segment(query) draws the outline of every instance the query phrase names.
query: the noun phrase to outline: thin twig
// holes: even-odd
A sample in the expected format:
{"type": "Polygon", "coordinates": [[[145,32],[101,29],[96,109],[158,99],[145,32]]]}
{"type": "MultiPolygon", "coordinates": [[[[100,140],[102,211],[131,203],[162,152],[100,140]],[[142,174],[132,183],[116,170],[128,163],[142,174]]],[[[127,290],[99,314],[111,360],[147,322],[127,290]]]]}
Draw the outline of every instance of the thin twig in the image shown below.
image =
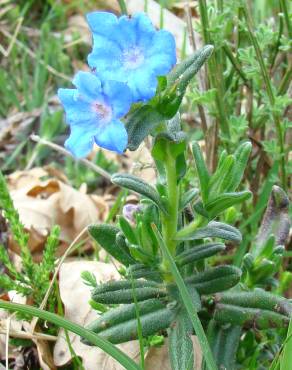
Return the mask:
{"type": "Polygon", "coordinates": [[[186,16],[186,20],[188,32],[190,43],[192,45],[193,51],[196,51],[196,45],[195,36],[192,24],[192,17],[191,10],[189,4],[190,3],[185,3],[184,9],[185,11],[186,16]]]}
{"type": "MultiPolygon", "coordinates": [[[[47,303],[50,294],[53,288],[53,286],[57,278],[59,272],[62,265],[65,260],[76,247],[77,242],[78,242],[83,235],[87,232],[87,227],[85,227],[77,236],[73,241],[60,259],[56,268],[53,276],[45,296],[43,299],[39,308],[44,309],[47,303]]],[[[34,331],[38,321],[38,320],[37,316],[36,318],[35,316],[31,322],[30,330],[31,328],[31,334],[34,334],[34,331]]]]}
{"type": "Polygon", "coordinates": [[[6,332],[5,349],[6,365],[6,370],[9,370],[9,340],[9,336],[11,320],[11,316],[10,315],[7,319],[6,332]]]}
{"type": "MultiPolygon", "coordinates": [[[[29,136],[31,140],[40,144],[43,145],[47,146],[55,150],[64,155],[72,158],[76,160],[76,159],[71,153],[61,146],[57,144],[51,142],[38,136],[38,135],[33,134],[29,136]]],[[[97,165],[86,159],[80,159],[79,161],[100,175],[109,180],[111,179],[111,175],[106,171],[97,165]]]]}
{"type": "Polygon", "coordinates": [[[230,48],[226,41],[223,45],[223,49],[226,55],[233,66],[234,68],[247,86],[249,85],[249,81],[244,72],[239,62],[233,54],[230,48]]]}
{"type": "MultiPolygon", "coordinates": [[[[39,340],[56,341],[58,337],[54,336],[41,333],[37,333],[37,332],[32,335],[32,334],[22,330],[18,331],[10,330],[9,333],[9,337],[11,337],[23,339],[29,339],[33,340],[34,339],[39,340]]],[[[7,329],[0,329],[0,334],[7,334],[7,329]]]]}
{"type": "MultiPolygon", "coordinates": [[[[36,54],[21,42],[17,39],[15,39],[15,44],[20,48],[23,50],[30,56],[34,59],[37,59],[40,64],[42,65],[52,74],[67,81],[71,81],[71,78],[60,72],[59,72],[51,66],[47,64],[44,60],[38,58],[36,54]]],[[[0,28],[0,31],[3,35],[11,40],[13,39],[13,34],[12,36],[9,32],[2,28],[0,28]]]]}
{"type": "Polygon", "coordinates": [[[0,50],[5,57],[8,57],[16,41],[17,36],[19,32],[21,25],[23,21],[23,17],[21,17],[17,20],[17,24],[13,35],[12,35],[10,43],[6,51],[3,46],[0,45],[0,50]]]}
{"type": "MultiPolygon", "coordinates": [[[[2,9],[0,11],[0,18],[1,18],[8,12],[13,9],[14,9],[15,5],[9,4],[11,5],[8,5],[4,7],[2,7],[2,9]]],[[[4,3],[2,4],[0,0],[0,5],[2,6],[6,4],[4,3]]]]}

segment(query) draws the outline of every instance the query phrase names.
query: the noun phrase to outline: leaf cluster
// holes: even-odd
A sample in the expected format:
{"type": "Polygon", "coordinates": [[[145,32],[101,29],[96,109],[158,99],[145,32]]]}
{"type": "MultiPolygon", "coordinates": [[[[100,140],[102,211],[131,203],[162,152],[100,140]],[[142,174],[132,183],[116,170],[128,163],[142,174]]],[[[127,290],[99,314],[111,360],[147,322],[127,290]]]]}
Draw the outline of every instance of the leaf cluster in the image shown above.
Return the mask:
{"type": "MultiPolygon", "coordinates": [[[[33,300],[34,304],[39,305],[44,297],[49,286],[51,274],[54,272],[56,259],[55,255],[59,242],[60,229],[57,225],[53,227],[47,239],[44,249],[42,262],[38,263],[34,262],[29,246],[29,236],[20,220],[19,215],[13,204],[13,202],[9,193],[5,179],[0,171],[0,209],[7,223],[14,241],[19,246],[21,261],[21,270],[16,269],[11,260],[7,250],[4,245],[0,245],[0,260],[5,267],[7,273],[0,275],[0,287],[6,291],[14,290],[20,294],[33,300]]],[[[49,305],[53,307],[54,298],[52,298],[49,305]]]]}

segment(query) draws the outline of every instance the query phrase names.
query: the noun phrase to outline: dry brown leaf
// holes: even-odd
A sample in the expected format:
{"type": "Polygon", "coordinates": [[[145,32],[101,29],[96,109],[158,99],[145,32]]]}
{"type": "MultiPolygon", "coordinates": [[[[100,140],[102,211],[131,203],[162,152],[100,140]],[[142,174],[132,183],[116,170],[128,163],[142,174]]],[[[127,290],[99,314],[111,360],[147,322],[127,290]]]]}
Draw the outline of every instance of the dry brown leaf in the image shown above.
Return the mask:
{"type": "MultiPolygon", "coordinates": [[[[83,326],[97,318],[97,314],[88,303],[90,296],[90,288],[86,286],[80,276],[83,271],[90,271],[95,275],[98,282],[102,282],[114,279],[119,279],[120,275],[112,265],[93,261],[75,261],[73,262],[64,263],[61,267],[59,275],[59,284],[60,294],[65,310],[65,317],[70,320],[83,326]]],[[[82,344],[79,337],[73,333],[69,333],[69,337],[73,348],[77,355],[83,359],[83,364],[85,369],[103,369],[102,364],[107,358],[104,359],[103,353],[100,349],[82,344]]],[[[65,339],[64,331],[61,329],[54,350],[54,361],[56,366],[62,366],[70,361],[71,355],[65,339]]]]}
{"type": "MultiPolygon", "coordinates": [[[[6,330],[7,326],[7,320],[10,315],[11,317],[11,313],[3,309],[0,309],[0,329],[2,330],[6,330]]],[[[26,298],[20,295],[16,292],[14,291],[10,291],[9,293],[8,291],[8,296],[11,302],[25,304],[26,302],[26,298]]],[[[14,314],[11,318],[10,325],[10,330],[16,331],[20,331],[22,328],[22,322],[18,320],[17,321],[14,314]]],[[[5,352],[6,334],[0,334],[0,358],[1,360],[5,359],[6,356],[5,352]]],[[[9,346],[9,358],[13,358],[17,355],[12,346],[9,346]]]]}
{"type": "Polygon", "coordinates": [[[12,191],[21,189],[29,186],[33,186],[38,183],[42,179],[47,177],[48,176],[48,172],[44,170],[44,169],[40,167],[36,167],[28,171],[16,171],[8,176],[7,178],[7,182],[10,190],[12,191]]]}
{"type": "Polygon", "coordinates": [[[42,370],[55,370],[56,368],[55,364],[54,363],[50,347],[48,342],[47,341],[39,340],[34,340],[32,341],[36,344],[38,355],[39,360],[41,367],[42,370]]]}
{"type": "MultiPolygon", "coordinates": [[[[30,234],[29,244],[32,251],[36,253],[42,251],[43,245],[49,231],[53,225],[57,224],[61,226],[61,242],[68,244],[87,226],[92,223],[104,220],[108,212],[108,206],[102,197],[89,195],[77,190],[57,179],[51,179],[44,181],[41,180],[48,177],[48,173],[42,169],[37,168],[27,171],[16,172],[8,177],[8,183],[15,206],[19,213],[21,221],[30,234]]],[[[11,248],[17,251],[17,246],[11,242],[11,248]]]]}

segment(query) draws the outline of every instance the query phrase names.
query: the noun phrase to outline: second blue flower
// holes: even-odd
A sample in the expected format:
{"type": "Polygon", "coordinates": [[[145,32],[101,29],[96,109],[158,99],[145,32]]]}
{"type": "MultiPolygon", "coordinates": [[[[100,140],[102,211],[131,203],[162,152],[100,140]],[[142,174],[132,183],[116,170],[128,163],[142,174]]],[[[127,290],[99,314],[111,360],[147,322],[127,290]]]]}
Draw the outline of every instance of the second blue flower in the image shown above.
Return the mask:
{"type": "Polygon", "coordinates": [[[149,18],[143,13],[137,13],[131,18],[124,16],[118,18],[113,14],[105,12],[94,12],[88,14],[87,19],[90,27],[93,33],[93,49],[91,53],[88,57],[88,63],[95,73],[103,80],[114,80],[127,83],[132,93],[134,101],[147,101],[155,95],[157,84],[157,76],[161,76],[167,74],[176,63],[176,57],[175,42],[172,34],[164,30],[156,31],[149,18]]]}

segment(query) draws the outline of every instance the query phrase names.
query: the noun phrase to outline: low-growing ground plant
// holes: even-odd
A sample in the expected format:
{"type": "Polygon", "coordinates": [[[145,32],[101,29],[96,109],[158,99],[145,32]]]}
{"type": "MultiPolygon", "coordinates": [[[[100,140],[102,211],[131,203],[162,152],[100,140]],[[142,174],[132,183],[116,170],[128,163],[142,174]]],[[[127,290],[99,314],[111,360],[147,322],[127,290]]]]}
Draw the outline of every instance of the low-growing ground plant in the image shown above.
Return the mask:
{"type": "MultiPolygon", "coordinates": [[[[74,88],[61,88],[57,93],[66,113],[66,120],[70,127],[70,136],[64,145],[77,158],[84,158],[91,152],[94,144],[120,154],[127,150],[136,151],[145,140],[150,149],[157,176],[154,185],[130,173],[116,173],[110,179],[114,185],[139,195],[139,205],[125,205],[123,214],[119,214],[112,223],[88,225],[89,234],[119,265],[121,280],[99,284],[90,272],[83,272],[82,279],[92,288],[90,304],[97,312],[97,318],[85,329],[53,313],[53,300],[48,312],[29,306],[0,301],[0,307],[43,319],[80,335],[84,344],[100,347],[121,363],[126,369],[145,369],[144,352],[156,336],[167,339],[170,363],[173,370],[193,370],[195,361],[192,337],[196,335],[203,355],[202,368],[209,369],[289,369],[292,301],[284,297],[292,276],[282,268],[290,227],[287,192],[288,176],[285,163],[287,152],[283,125],[280,120],[280,112],[287,106],[288,98],[282,96],[287,90],[287,75],[282,76],[278,93],[272,86],[248,8],[244,2],[234,5],[239,14],[238,38],[249,39],[250,47],[238,49],[236,58],[228,42],[215,33],[224,17],[231,23],[231,3],[226,9],[218,0],[216,21],[210,25],[205,1],[198,1],[204,46],[179,63],[176,59],[176,46],[172,34],[164,30],[157,31],[144,13],[121,17],[105,12],[88,13],[87,19],[93,38],[93,47],[88,57],[89,72],[79,71],[73,79],[74,88]],[[264,126],[270,117],[273,121],[278,145],[275,171],[280,173],[279,185],[272,186],[268,203],[262,201],[257,213],[250,214],[253,193],[246,187],[246,168],[251,164],[252,144],[245,135],[247,125],[256,132],[256,127],[264,126]],[[198,105],[202,118],[204,105],[210,106],[216,121],[215,130],[203,126],[205,154],[201,144],[189,130],[181,116],[183,104],[190,101],[198,105]],[[235,92],[242,82],[241,94],[246,87],[249,99],[256,95],[257,106],[246,105],[250,111],[234,115],[230,112],[238,96],[235,92]],[[138,338],[140,345],[140,361],[138,365],[114,346],[138,338]],[[210,88],[206,94],[201,94],[193,79],[207,62],[210,88]],[[222,149],[214,154],[214,137],[221,140],[222,149]],[[259,87],[264,79],[267,94],[260,95],[259,87]],[[269,111],[262,112],[261,101],[268,100],[269,111]],[[255,224],[252,234],[246,235],[254,216],[255,224]],[[229,73],[223,76],[222,67],[226,61],[229,73]],[[266,208],[259,229],[257,222],[266,208]],[[250,122],[245,122],[246,113],[250,122]]],[[[8,272],[0,277],[0,285],[7,290],[13,289],[32,299],[36,307],[41,303],[50,283],[49,271],[54,270],[54,256],[58,238],[58,228],[53,229],[47,243],[42,264],[34,264],[27,245],[28,240],[8,193],[4,178],[0,176],[0,207],[15,239],[20,246],[23,265],[23,275],[15,270],[3,245],[0,251],[0,258],[8,272]]],[[[281,31],[270,64],[274,65],[278,49],[286,45],[281,31]]],[[[285,1],[280,1],[287,29],[291,31],[285,1]]],[[[268,29],[262,29],[262,43],[267,42],[268,29]]],[[[263,145],[272,152],[271,145],[266,140],[263,145]]],[[[125,2],[120,2],[122,10],[126,12],[125,2]]]]}

